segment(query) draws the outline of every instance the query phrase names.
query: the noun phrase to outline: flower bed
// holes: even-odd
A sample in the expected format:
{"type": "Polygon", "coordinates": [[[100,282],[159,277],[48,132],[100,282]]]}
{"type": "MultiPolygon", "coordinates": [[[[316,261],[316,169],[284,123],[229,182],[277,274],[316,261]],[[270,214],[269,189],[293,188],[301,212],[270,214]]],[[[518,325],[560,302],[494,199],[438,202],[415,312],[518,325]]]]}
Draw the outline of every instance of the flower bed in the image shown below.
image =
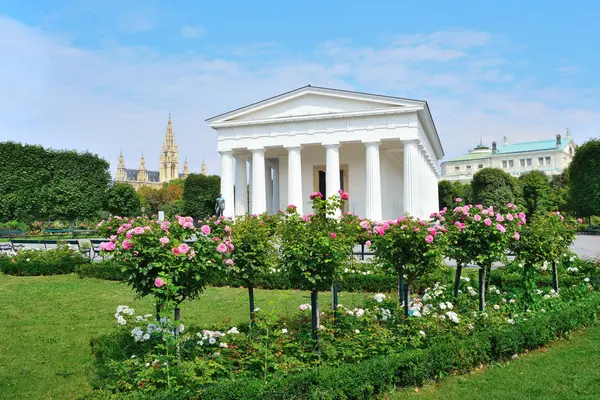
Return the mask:
{"type": "Polygon", "coordinates": [[[22,249],[13,255],[0,257],[0,271],[7,274],[24,276],[41,275],[52,275],[73,273],[78,266],[89,263],[89,259],[83,256],[78,252],[66,246],[61,246],[50,250],[27,249],[22,249]]]}

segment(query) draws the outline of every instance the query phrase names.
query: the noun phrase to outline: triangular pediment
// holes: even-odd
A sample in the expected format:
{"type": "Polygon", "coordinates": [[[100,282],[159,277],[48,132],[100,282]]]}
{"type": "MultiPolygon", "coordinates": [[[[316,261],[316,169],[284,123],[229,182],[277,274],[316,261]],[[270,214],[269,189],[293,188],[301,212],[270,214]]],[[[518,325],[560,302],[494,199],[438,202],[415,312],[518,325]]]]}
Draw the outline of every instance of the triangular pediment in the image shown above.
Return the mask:
{"type": "Polygon", "coordinates": [[[406,99],[324,88],[307,86],[227,113],[208,119],[209,124],[232,123],[246,121],[267,120],[303,116],[307,116],[365,111],[398,107],[407,107],[422,106],[425,102],[417,100],[406,99]]]}

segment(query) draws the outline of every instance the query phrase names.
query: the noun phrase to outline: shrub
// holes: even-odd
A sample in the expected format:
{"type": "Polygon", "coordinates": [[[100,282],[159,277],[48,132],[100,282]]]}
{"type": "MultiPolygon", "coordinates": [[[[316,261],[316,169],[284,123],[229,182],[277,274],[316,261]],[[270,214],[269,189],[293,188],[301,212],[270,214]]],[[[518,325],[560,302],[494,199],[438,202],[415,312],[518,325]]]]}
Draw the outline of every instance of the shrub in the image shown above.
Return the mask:
{"type": "Polygon", "coordinates": [[[0,231],[10,231],[19,230],[24,232],[28,232],[29,228],[28,224],[14,220],[2,223],[0,221],[0,231]]]}
{"type": "Polygon", "coordinates": [[[75,271],[79,276],[81,278],[94,278],[117,281],[124,281],[126,276],[122,269],[122,267],[116,263],[109,260],[110,261],[97,262],[84,264],[77,266],[75,271]]]}
{"type": "Polygon", "coordinates": [[[56,248],[47,250],[27,249],[23,249],[19,251],[13,256],[0,259],[0,266],[2,271],[7,274],[22,276],[43,275],[52,275],[73,273],[77,266],[90,262],[88,258],[81,255],[81,253],[66,246],[60,246],[56,248]]]}

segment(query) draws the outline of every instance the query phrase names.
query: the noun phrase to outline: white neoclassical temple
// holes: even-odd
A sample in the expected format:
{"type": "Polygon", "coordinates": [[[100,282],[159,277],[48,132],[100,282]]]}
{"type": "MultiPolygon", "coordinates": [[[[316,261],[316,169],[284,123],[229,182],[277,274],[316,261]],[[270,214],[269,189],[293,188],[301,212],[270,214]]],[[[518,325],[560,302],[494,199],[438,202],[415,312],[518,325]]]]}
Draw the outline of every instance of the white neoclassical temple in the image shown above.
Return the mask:
{"type": "Polygon", "coordinates": [[[427,219],[430,213],[439,209],[437,186],[439,171],[438,162],[444,154],[428,105],[423,101],[310,86],[310,85],[207,119],[208,124],[218,132],[217,149],[221,156],[221,189],[225,202],[225,217],[249,213],[275,212],[291,204],[297,205],[299,212],[311,212],[308,202],[311,191],[320,191],[328,197],[342,189],[351,194],[345,210],[373,220],[389,220],[405,214],[427,219]]]}

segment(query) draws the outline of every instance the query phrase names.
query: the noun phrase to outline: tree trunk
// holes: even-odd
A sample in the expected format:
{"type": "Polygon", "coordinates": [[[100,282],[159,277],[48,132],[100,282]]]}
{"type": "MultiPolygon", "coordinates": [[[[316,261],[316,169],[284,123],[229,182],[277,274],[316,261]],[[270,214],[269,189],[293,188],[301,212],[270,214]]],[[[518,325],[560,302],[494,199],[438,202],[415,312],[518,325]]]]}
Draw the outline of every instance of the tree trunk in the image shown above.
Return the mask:
{"type": "Polygon", "coordinates": [[[339,286],[337,282],[334,282],[331,289],[332,293],[332,308],[334,315],[334,322],[337,322],[338,318],[338,312],[337,314],[338,304],[338,298],[339,286]]]}
{"type": "Polygon", "coordinates": [[[405,317],[408,317],[409,313],[409,306],[410,288],[410,284],[405,282],[404,287],[403,299],[404,309],[404,313],[405,317]]]}
{"type": "Polygon", "coordinates": [[[487,268],[485,267],[480,267],[479,272],[479,311],[482,312],[485,310],[485,304],[486,284],[486,276],[487,268]]]}
{"type": "Polygon", "coordinates": [[[156,321],[160,322],[160,316],[161,306],[158,300],[156,303],[156,321]]]}
{"type": "Polygon", "coordinates": [[[175,336],[177,337],[179,333],[179,326],[176,321],[180,321],[180,308],[178,307],[177,306],[174,310],[174,319],[176,327],[175,328],[175,336]]]}
{"type": "Polygon", "coordinates": [[[319,316],[318,301],[318,291],[314,289],[311,293],[311,300],[312,322],[312,335],[314,340],[317,341],[318,339],[318,331],[320,324],[319,316]]]}
{"type": "Polygon", "coordinates": [[[458,292],[459,288],[461,275],[463,266],[462,264],[457,264],[455,276],[454,285],[454,296],[455,298],[458,296],[458,292]]]}
{"type": "Polygon", "coordinates": [[[254,289],[252,284],[247,284],[249,299],[250,319],[252,325],[254,325],[255,321],[255,317],[254,315],[255,311],[254,293],[254,289]]]}
{"type": "Polygon", "coordinates": [[[399,275],[398,280],[397,290],[398,296],[398,302],[400,306],[404,306],[404,290],[405,284],[403,275],[399,275]]]}
{"type": "Polygon", "coordinates": [[[552,286],[554,290],[558,293],[559,291],[558,281],[558,277],[556,261],[553,260],[552,263],[552,286]]]}

